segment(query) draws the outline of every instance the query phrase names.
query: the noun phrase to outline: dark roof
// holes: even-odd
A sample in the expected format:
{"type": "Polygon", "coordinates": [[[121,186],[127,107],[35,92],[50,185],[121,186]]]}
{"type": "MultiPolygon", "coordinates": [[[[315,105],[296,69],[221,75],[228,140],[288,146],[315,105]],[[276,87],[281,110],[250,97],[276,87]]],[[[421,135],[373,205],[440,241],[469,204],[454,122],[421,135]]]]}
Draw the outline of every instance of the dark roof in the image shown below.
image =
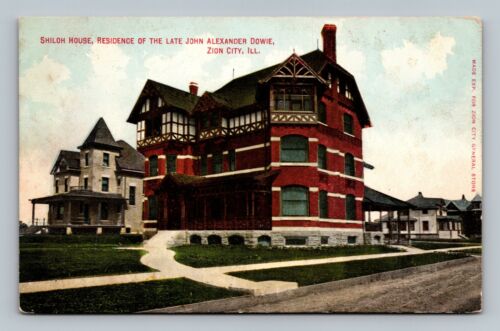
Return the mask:
{"type": "Polygon", "coordinates": [[[88,190],[73,190],[69,192],[38,198],[32,199],[30,200],[34,203],[43,203],[41,204],[60,201],[74,200],[91,199],[107,200],[106,199],[116,200],[120,200],[125,201],[124,197],[117,193],[108,193],[96,192],[88,190]]]}
{"type": "Polygon", "coordinates": [[[82,145],[78,147],[80,149],[92,147],[103,148],[120,149],[121,147],[117,144],[103,118],[101,117],[97,122],[85,141],[82,145]]]}
{"type": "MultiPolygon", "coordinates": [[[[257,102],[257,97],[258,91],[257,87],[260,81],[268,77],[275,70],[285,62],[277,64],[234,79],[229,82],[225,85],[212,93],[224,100],[234,108],[239,108],[251,105],[257,102]]],[[[358,115],[363,126],[367,126],[371,125],[370,119],[367,111],[358,89],[355,79],[351,74],[337,63],[332,61],[320,50],[316,50],[298,57],[303,61],[318,74],[328,65],[332,67],[336,73],[342,76],[352,87],[356,96],[356,100],[358,101],[359,111],[358,115]]]]}
{"type": "Polygon", "coordinates": [[[63,164],[66,164],[66,169],[61,169],[64,170],[80,170],[80,152],[76,151],[61,150],[57,158],[51,171],[51,174],[54,174],[59,166],[63,167],[63,164]]]}
{"type": "Polygon", "coordinates": [[[392,210],[411,209],[415,207],[411,204],[373,189],[365,185],[363,204],[370,208],[371,207],[375,211],[379,208],[383,210],[392,210]]]}
{"type": "Polygon", "coordinates": [[[118,140],[117,143],[122,149],[120,152],[120,157],[116,158],[117,166],[119,170],[127,170],[144,173],[144,163],[145,157],[129,144],[123,140],[118,140]]]}
{"type": "Polygon", "coordinates": [[[417,208],[415,209],[437,209],[440,207],[445,205],[445,203],[444,199],[440,198],[432,198],[424,197],[421,192],[416,196],[406,201],[416,206],[417,208]]]}
{"type": "Polygon", "coordinates": [[[191,113],[199,98],[197,95],[163,84],[159,82],[148,79],[145,84],[138,99],[137,100],[129,117],[126,122],[134,123],[137,121],[136,117],[141,112],[142,104],[147,97],[153,95],[151,94],[157,95],[162,98],[166,106],[174,107],[185,111],[191,113]]]}
{"type": "Polygon", "coordinates": [[[467,209],[470,204],[470,202],[464,198],[463,199],[453,200],[447,200],[446,203],[447,208],[450,208],[448,207],[451,203],[452,204],[456,207],[457,210],[462,211],[462,212],[467,210],[467,209]]]}
{"type": "Polygon", "coordinates": [[[439,215],[435,218],[438,220],[449,220],[460,221],[463,219],[460,216],[456,215],[445,215],[447,216],[441,215],[439,215]]]}
{"type": "Polygon", "coordinates": [[[471,201],[472,202],[481,202],[482,200],[482,199],[481,195],[478,194],[477,193],[471,201]]]}
{"type": "MultiPolygon", "coordinates": [[[[413,217],[409,217],[409,215],[400,215],[399,220],[399,221],[404,222],[409,222],[407,221],[416,222],[417,220],[417,219],[413,217]]],[[[389,221],[389,215],[385,214],[387,215],[383,215],[381,219],[375,221],[387,222],[389,221]]],[[[390,218],[391,222],[396,221],[398,221],[397,217],[392,217],[391,220],[390,218]]]]}
{"type": "MultiPolygon", "coordinates": [[[[234,79],[230,81],[220,88],[213,92],[205,92],[202,96],[210,96],[213,100],[221,105],[231,109],[237,109],[253,105],[258,102],[259,87],[264,79],[268,78],[275,70],[287,61],[282,62],[234,79]]],[[[355,109],[358,115],[359,120],[362,126],[370,126],[371,124],[369,116],[354,78],[351,74],[337,63],[332,61],[320,50],[316,50],[298,57],[320,76],[323,69],[327,67],[332,68],[335,74],[343,79],[351,86],[355,101],[355,109]]],[[[156,91],[164,100],[165,104],[184,110],[188,112],[192,112],[200,98],[190,93],[148,79],[127,121],[131,123],[137,123],[137,116],[140,112],[144,98],[152,91],[156,91]]]]}
{"type": "Polygon", "coordinates": [[[264,184],[269,183],[279,174],[280,170],[266,170],[268,171],[263,171],[248,173],[230,175],[214,177],[193,176],[184,174],[170,173],[164,176],[164,177],[158,186],[159,191],[165,188],[173,188],[170,184],[172,183],[177,186],[175,189],[179,187],[194,187],[216,185],[227,184],[232,185],[236,185],[250,182],[264,184]]]}

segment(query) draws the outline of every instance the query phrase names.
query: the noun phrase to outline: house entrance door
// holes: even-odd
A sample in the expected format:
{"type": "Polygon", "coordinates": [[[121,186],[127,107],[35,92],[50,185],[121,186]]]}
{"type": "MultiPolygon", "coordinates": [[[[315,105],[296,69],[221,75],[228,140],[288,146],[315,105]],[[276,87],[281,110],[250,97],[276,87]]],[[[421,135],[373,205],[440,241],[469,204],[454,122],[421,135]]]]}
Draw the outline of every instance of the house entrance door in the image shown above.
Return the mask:
{"type": "Polygon", "coordinates": [[[167,221],[167,229],[172,230],[176,230],[181,229],[181,219],[180,206],[180,202],[177,196],[169,196],[168,199],[168,207],[167,214],[168,212],[167,221]]]}

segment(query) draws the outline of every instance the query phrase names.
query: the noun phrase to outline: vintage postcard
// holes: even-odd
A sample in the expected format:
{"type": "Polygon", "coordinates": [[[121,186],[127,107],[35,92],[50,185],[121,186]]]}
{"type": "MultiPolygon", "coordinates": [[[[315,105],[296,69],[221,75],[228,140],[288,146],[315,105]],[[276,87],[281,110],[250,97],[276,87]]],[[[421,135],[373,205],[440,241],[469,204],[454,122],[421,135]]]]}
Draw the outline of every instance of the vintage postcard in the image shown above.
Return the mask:
{"type": "Polygon", "coordinates": [[[482,23],[477,17],[289,17],[185,17],[181,18],[99,17],[27,17],[19,19],[19,172],[19,306],[21,312],[50,314],[117,313],[467,313],[481,311],[482,148],[481,113],[482,23]]]}

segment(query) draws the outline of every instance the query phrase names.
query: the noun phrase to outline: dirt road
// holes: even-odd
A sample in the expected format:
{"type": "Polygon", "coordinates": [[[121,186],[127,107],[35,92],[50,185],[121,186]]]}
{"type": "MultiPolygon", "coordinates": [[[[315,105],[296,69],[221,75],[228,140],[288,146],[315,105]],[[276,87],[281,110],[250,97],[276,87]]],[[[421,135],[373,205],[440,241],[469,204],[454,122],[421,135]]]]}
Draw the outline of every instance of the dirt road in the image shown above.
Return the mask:
{"type": "Polygon", "coordinates": [[[468,262],[435,272],[419,272],[400,278],[376,281],[371,283],[358,285],[343,289],[329,290],[324,290],[320,293],[312,293],[299,297],[285,299],[281,301],[267,304],[259,304],[238,310],[239,312],[256,313],[282,312],[286,313],[301,312],[380,312],[390,313],[431,312],[435,313],[476,311],[481,309],[481,262],[480,258],[468,262]]]}

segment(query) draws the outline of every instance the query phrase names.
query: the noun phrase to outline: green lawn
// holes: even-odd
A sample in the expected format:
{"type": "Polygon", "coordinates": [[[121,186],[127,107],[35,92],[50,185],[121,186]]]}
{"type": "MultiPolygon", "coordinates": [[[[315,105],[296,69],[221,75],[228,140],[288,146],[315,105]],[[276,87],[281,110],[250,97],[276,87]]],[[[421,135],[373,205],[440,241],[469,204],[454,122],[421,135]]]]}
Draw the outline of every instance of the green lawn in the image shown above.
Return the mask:
{"type": "Polygon", "coordinates": [[[426,253],[428,254],[395,257],[338,263],[296,267],[291,267],[260,270],[230,273],[231,275],[242,278],[257,281],[275,280],[284,281],[297,282],[299,286],[303,286],[339,280],[399,269],[451,260],[468,256],[467,254],[459,253],[426,253]]]}
{"type": "Polygon", "coordinates": [[[398,252],[397,249],[385,246],[349,246],[314,248],[275,248],[260,247],[252,248],[244,246],[197,245],[188,245],[171,248],[176,252],[175,259],[180,263],[199,268],[204,267],[250,264],[279,261],[310,259],[333,257],[356,255],[385,253],[398,252]]]}
{"type": "Polygon", "coordinates": [[[129,313],[152,309],[218,299],[241,295],[245,293],[205,285],[183,278],[117,285],[84,288],[25,294],[20,295],[20,307],[25,312],[63,314],[92,313],[129,313]]]}
{"type": "Polygon", "coordinates": [[[129,250],[115,249],[120,247],[131,246],[130,242],[126,241],[127,245],[122,244],[123,238],[116,236],[46,236],[20,237],[20,247],[19,280],[23,282],[76,277],[144,272],[155,271],[139,262],[140,258],[145,252],[141,250],[129,250]]]}
{"type": "Polygon", "coordinates": [[[473,248],[471,249],[466,249],[459,251],[461,252],[473,255],[482,255],[482,248],[473,248]]]}
{"type": "Polygon", "coordinates": [[[421,241],[415,241],[411,240],[411,246],[421,249],[426,250],[440,249],[447,248],[463,247],[472,246],[476,246],[481,245],[480,243],[462,242],[443,242],[421,241]]]}

